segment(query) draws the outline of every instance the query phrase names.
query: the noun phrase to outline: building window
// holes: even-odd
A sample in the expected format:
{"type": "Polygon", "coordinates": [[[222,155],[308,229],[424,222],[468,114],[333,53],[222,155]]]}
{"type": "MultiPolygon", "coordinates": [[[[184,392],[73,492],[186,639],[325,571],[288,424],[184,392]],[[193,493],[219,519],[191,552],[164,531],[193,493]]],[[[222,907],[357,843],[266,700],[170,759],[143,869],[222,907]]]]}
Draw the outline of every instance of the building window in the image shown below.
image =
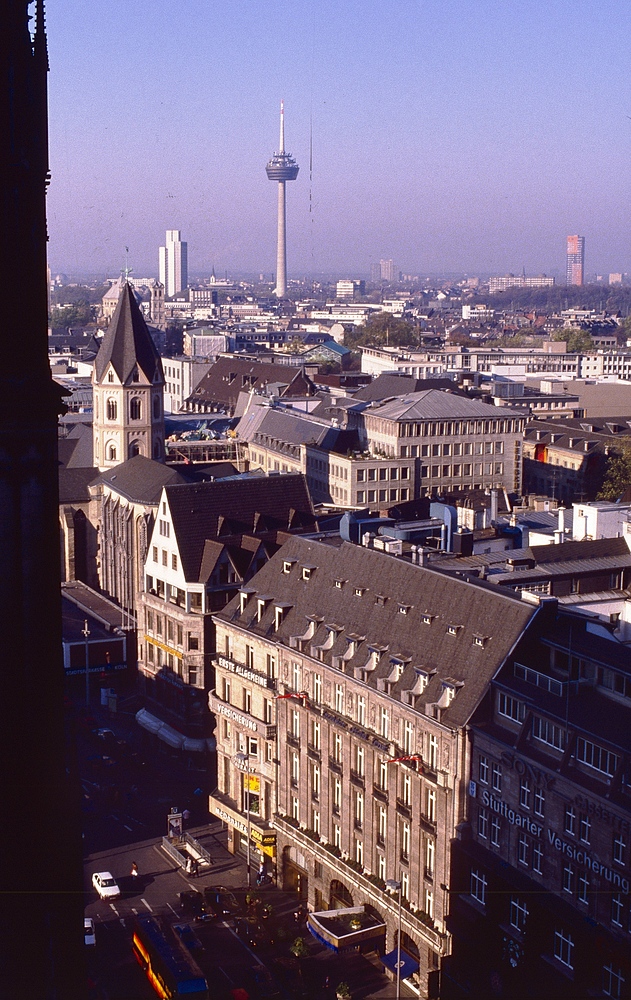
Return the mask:
{"type": "Polygon", "coordinates": [[[402,790],[402,800],[405,806],[411,806],[411,776],[405,773],[403,777],[402,790]]]}
{"type": "Polygon", "coordinates": [[[580,871],[578,875],[577,888],[577,896],[579,901],[583,903],[588,903],[589,880],[586,871],[580,871]]]}
{"type": "Polygon", "coordinates": [[[622,994],[622,988],[625,982],[622,970],[611,962],[603,968],[602,990],[605,995],[613,998],[613,1000],[619,1000],[622,994]]]}
{"type": "Polygon", "coordinates": [[[320,793],[321,785],[321,774],[319,766],[315,763],[312,769],[312,793],[314,797],[319,797],[320,793]]]}
{"type": "Polygon", "coordinates": [[[152,546],[152,558],[153,562],[157,563],[158,561],[158,547],[156,546],[152,546]]]}
{"type": "Polygon", "coordinates": [[[579,737],[577,740],[576,751],[576,759],[591,768],[610,777],[614,774],[617,768],[619,759],[617,755],[583,738],[579,737]]]}
{"type": "Polygon", "coordinates": [[[433,892],[429,889],[425,889],[425,911],[429,917],[433,919],[433,892]]]}
{"type": "Polygon", "coordinates": [[[388,786],[388,765],[386,761],[380,759],[379,764],[379,776],[378,774],[379,787],[383,790],[387,790],[388,786]]]}
{"type": "Polygon", "coordinates": [[[563,891],[572,894],[574,887],[574,871],[572,865],[568,863],[564,867],[563,871],[562,884],[563,891]]]}
{"type": "Polygon", "coordinates": [[[488,836],[488,828],[489,824],[488,811],[486,808],[480,807],[478,814],[478,836],[486,840],[488,836]]]}
{"type": "Polygon", "coordinates": [[[291,714],[291,733],[293,737],[298,738],[300,737],[300,715],[298,710],[294,709],[291,714]]]}
{"type": "Polygon", "coordinates": [[[356,761],[356,770],[357,774],[363,777],[365,772],[365,752],[363,746],[356,746],[356,753],[355,757],[356,761]]]}
{"type": "Polygon", "coordinates": [[[312,726],[312,745],[315,750],[320,750],[321,746],[321,725],[319,721],[313,719],[312,726]]]}
{"type": "Polygon", "coordinates": [[[377,871],[378,877],[385,881],[386,877],[386,859],[383,854],[379,854],[377,861],[377,871]]]}
{"type": "Polygon", "coordinates": [[[436,822],[436,791],[433,789],[428,789],[426,799],[426,815],[429,822],[434,823],[436,822]]]}
{"type": "Polygon", "coordinates": [[[334,760],[337,762],[341,762],[342,758],[342,738],[341,734],[335,732],[334,737],[334,760]]]}
{"type": "Polygon", "coordinates": [[[312,810],[312,828],[314,832],[318,835],[320,834],[320,812],[317,810],[312,810]]]}
{"type": "Polygon", "coordinates": [[[387,833],[387,809],[380,805],[378,815],[378,840],[381,844],[385,844],[387,833]]]}
{"type": "Polygon", "coordinates": [[[136,397],[131,400],[130,405],[130,420],[141,420],[141,403],[140,399],[136,397]]]}
{"type": "Polygon", "coordinates": [[[319,673],[314,673],[313,678],[313,700],[315,704],[320,704],[322,699],[322,677],[319,673]]]}
{"type": "Polygon", "coordinates": [[[365,726],[366,712],[366,704],[364,696],[357,696],[357,723],[362,726],[365,726]]]}
{"type": "Polygon", "coordinates": [[[342,685],[336,683],[335,688],[335,711],[339,714],[344,714],[344,690],[342,685]]]}
{"type": "Polygon", "coordinates": [[[401,878],[401,895],[403,899],[409,900],[409,875],[407,872],[403,872],[401,878]]]}
{"type": "Polygon", "coordinates": [[[532,861],[532,867],[533,871],[539,874],[542,874],[543,857],[543,851],[539,841],[535,840],[533,844],[532,861]]]}
{"type": "Polygon", "coordinates": [[[527,918],[529,912],[525,903],[517,897],[512,895],[510,905],[510,925],[522,933],[524,931],[527,918]]]}
{"type": "Polygon", "coordinates": [[[413,725],[408,721],[404,722],[403,747],[405,754],[411,754],[413,750],[413,725]]]}
{"type": "Polygon", "coordinates": [[[621,927],[623,922],[624,903],[621,893],[617,893],[612,896],[611,907],[611,922],[616,926],[621,927]]]}
{"type": "Polygon", "coordinates": [[[501,821],[499,817],[494,815],[491,819],[491,834],[490,839],[492,846],[499,847],[500,843],[501,821]]]}
{"type": "Polygon", "coordinates": [[[388,739],[389,735],[389,710],[382,706],[380,710],[380,735],[388,739]]]}
{"type": "Polygon", "coordinates": [[[534,813],[538,816],[544,817],[545,797],[544,790],[541,788],[536,788],[534,794],[534,813]]]}
{"type": "Polygon", "coordinates": [[[500,765],[493,763],[492,766],[492,786],[493,790],[499,793],[501,790],[502,778],[500,765]]]}
{"type": "Polygon", "coordinates": [[[525,704],[517,699],[511,697],[503,692],[500,692],[498,698],[498,711],[499,715],[521,724],[525,717],[525,704]]]}
{"type": "Polygon", "coordinates": [[[523,833],[519,835],[518,844],[518,859],[519,863],[527,866],[529,863],[529,844],[528,837],[523,833]]]}
{"type": "Polygon", "coordinates": [[[532,721],[532,732],[533,738],[557,750],[564,750],[565,746],[565,732],[562,728],[543,718],[535,716],[532,721]]]}
{"type": "Polygon", "coordinates": [[[108,399],[106,405],[106,415],[108,420],[116,421],[117,417],[117,402],[112,399],[108,399]]]}
{"type": "Polygon", "coordinates": [[[613,838],[613,861],[621,865],[625,866],[625,854],[626,844],[622,834],[619,834],[613,838]]]}
{"type": "Polygon", "coordinates": [[[479,781],[484,784],[488,784],[489,778],[489,766],[488,757],[481,755],[479,759],[479,763],[478,772],[479,781]]]}
{"type": "Polygon", "coordinates": [[[338,824],[333,824],[333,838],[334,846],[341,850],[341,826],[338,824]]]}
{"type": "Polygon", "coordinates": [[[470,893],[473,899],[485,906],[486,900],[487,880],[485,874],[477,869],[471,869],[471,884],[470,893]]]}
{"type": "Polygon", "coordinates": [[[531,788],[528,779],[522,779],[520,783],[520,806],[525,809],[530,809],[531,803],[531,788]]]}
{"type": "Polygon", "coordinates": [[[297,786],[299,782],[300,776],[300,756],[296,753],[292,753],[291,758],[291,778],[292,784],[297,786]]]}
{"type": "Polygon", "coordinates": [[[300,817],[300,811],[299,800],[296,796],[292,796],[292,818],[298,822],[300,817]]]}
{"type": "Polygon", "coordinates": [[[571,969],[573,968],[573,953],[574,943],[571,934],[562,930],[556,930],[554,937],[554,957],[565,966],[571,969]]]}
{"type": "Polygon", "coordinates": [[[438,747],[438,738],[434,735],[429,735],[428,740],[428,765],[430,769],[435,771],[437,769],[438,747]]]}
{"type": "Polygon", "coordinates": [[[580,814],[580,841],[588,845],[590,843],[591,827],[591,822],[587,814],[580,814]]]}
{"type": "Polygon", "coordinates": [[[564,827],[564,831],[570,835],[574,836],[576,832],[576,814],[574,809],[571,805],[565,808],[564,827]]]}

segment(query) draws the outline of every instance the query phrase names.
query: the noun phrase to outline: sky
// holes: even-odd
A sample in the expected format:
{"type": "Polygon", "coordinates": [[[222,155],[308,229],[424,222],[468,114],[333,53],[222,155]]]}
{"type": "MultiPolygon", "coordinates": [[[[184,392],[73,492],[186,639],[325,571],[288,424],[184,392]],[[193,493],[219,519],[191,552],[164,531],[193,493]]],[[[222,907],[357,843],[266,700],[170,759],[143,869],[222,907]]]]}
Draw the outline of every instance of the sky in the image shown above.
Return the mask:
{"type": "Polygon", "coordinates": [[[346,277],[368,277],[371,263],[385,257],[410,274],[555,274],[564,281],[566,234],[585,235],[587,273],[631,272],[630,205],[631,102],[628,45],[631,34],[631,4],[626,0],[423,0],[346,0],[153,0],[144,4],[121,0],[47,0],[51,181],[48,199],[50,265],[54,272],[117,275],[125,264],[125,246],[135,275],[157,275],[158,250],[167,229],[180,229],[188,245],[190,274],[274,273],[277,186],[266,179],[265,164],[278,146],[279,103],[285,100],[286,146],[300,164],[298,180],[287,184],[288,276],[325,273],[346,277]]]}

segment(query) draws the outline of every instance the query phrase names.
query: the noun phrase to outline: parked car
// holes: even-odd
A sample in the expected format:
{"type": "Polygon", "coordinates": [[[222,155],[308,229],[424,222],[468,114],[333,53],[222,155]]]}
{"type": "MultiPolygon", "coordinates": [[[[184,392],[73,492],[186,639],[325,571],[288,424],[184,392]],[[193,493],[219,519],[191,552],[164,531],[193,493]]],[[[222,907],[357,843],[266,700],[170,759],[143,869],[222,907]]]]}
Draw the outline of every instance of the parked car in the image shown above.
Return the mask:
{"type": "Polygon", "coordinates": [[[236,916],[240,914],[241,908],[234,894],[222,886],[212,886],[204,888],[204,897],[206,904],[215,914],[218,918],[223,919],[236,916]]]}
{"type": "Polygon", "coordinates": [[[86,946],[95,946],[96,944],[95,924],[93,919],[89,917],[84,917],[84,937],[86,946]]]}
{"type": "Polygon", "coordinates": [[[120,896],[120,889],[117,883],[109,871],[97,872],[92,875],[92,885],[101,899],[106,899],[111,900],[120,896]]]}

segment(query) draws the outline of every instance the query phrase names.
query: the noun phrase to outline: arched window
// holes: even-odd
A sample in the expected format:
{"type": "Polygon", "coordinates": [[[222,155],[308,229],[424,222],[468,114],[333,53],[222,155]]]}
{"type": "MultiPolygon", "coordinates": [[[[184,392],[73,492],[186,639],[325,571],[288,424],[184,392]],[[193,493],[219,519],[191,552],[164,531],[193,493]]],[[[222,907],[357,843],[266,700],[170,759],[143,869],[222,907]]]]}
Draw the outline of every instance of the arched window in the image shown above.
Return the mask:
{"type": "Polygon", "coordinates": [[[160,459],[161,457],[161,448],[159,442],[155,442],[154,444],[153,451],[153,455],[154,459],[160,459]]]}
{"type": "Polygon", "coordinates": [[[132,382],[137,383],[139,380],[139,373],[137,368],[134,368],[133,372],[132,373],[132,382]]]}
{"type": "Polygon", "coordinates": [[[107,381],[111,383],[115,382],[114,381],[114,373],[111,371],[109,371],[107,381]]]}
{"type": "Polygon", "coordinates": [[[161,414],[160,403],[160,399],[158,395],[155,395],[153,401],[153,415],[155,419],[159,418],[161,414]]]}
{"type": "Polygon", "coordinates": [[[133,397],[130,403],[130,419],[135,420],[141,420],[141,401],[138,397],[133,397]]]}
{"type": "Polygon", "coordinates": [[[129,446],[129,458],[131,458],[141,454],[140,446],[138,441],[133,441],[129,446]]]}
{"type": "Polygon", "coordinates": [[[108,461],[117,461],[117,452],[116,447],[113,443],[108,446],[107,456],[108,454],[108,461]]]}
{"type": "Polygon", "coordinates": [[[117,402],[112,399],[108,399],[106,406],[106,415],[108,420],[117,420],[117,402]]]}

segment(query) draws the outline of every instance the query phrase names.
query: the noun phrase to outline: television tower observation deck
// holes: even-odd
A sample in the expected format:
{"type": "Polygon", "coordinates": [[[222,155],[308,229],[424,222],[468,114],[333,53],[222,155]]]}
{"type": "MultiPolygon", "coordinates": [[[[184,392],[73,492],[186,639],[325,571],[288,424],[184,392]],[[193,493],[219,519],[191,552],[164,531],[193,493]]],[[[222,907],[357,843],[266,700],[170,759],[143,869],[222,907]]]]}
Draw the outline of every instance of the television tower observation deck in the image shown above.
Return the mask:
{"type": "Polygon", "coordinates": [[[285,152],[284,135],[284,102],[281,100],[280,115],[280,144],[278,153],[275,152],[266,167],[267,178],[278,183],[277,253],[276,284],[274,291],[278,298],[285,298],[287,291],[286,236],[286,202],[285,183],[289,180],[295,180],[298,174],[299,168],[294,158],[289,153],[285,152]]]}

